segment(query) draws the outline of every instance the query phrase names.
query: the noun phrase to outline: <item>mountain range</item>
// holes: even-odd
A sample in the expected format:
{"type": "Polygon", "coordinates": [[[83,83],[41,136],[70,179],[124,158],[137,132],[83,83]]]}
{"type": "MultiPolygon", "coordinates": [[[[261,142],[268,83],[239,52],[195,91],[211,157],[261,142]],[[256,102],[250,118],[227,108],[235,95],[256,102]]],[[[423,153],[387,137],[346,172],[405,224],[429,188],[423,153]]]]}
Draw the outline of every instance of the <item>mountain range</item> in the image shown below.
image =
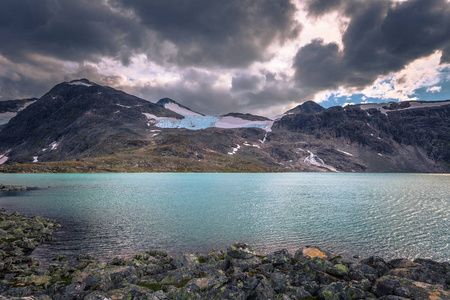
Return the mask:
{"type": "Polygon", "coordinates": [[[315,102],[308,101],[278,116],[266,117],[240,113],[230,113],[220,116],[207,116],[168,98],[153,103],[112,88],[98,85],[85,79],[60,83],[39,99],[0,101],[0,172],[280,172],[319,171],[342,172],[434,172],[445,173],[450,171],[450,101],[414,101],[338,106],[326,109],[315,102]]]}

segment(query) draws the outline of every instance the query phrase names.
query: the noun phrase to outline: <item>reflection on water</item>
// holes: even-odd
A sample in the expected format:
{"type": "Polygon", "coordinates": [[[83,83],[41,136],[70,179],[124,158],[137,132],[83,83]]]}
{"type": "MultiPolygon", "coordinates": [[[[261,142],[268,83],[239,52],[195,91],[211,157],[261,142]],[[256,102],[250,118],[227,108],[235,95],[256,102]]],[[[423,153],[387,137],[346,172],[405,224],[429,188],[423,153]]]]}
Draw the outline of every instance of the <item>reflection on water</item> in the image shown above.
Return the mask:
{"type": "Polygon", "coordinates": [[[10,211],[18,211],[24,214],[41,215],[59,220],[64,228],[56,234],[53,242],[37,249],[33,255],[50,257],[62,252],[67,255],[73,255],[80,252],[103,256],[132,253],[153,248],[167,249],[171,252],[207,252],[213,248],[224,249],[232,242],[243,241],[251,244],[261,252],[284,248],[292,250],[304,245],[316,245],[340,253],[366,255],[379,255],[386,258],[403,257],[413,258],[418,257],[446,260],[450,259],[450,238],[448,228],[450,209],[450,177],[445,175],[413,174],[340,174],[318,173],[286,173],[280,174],[21,174],[0,175],[0,181],[5,184],[17,184],[51,188],[0,196],[0,206],[10,211]]]}

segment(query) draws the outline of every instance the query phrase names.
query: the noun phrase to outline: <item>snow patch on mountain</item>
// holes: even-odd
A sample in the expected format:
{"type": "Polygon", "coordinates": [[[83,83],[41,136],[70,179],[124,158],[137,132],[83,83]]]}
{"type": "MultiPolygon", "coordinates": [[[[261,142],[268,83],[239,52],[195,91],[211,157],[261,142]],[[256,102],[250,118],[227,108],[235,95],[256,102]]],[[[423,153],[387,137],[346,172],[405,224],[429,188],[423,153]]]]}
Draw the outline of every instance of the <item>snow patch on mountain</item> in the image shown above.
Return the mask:
{"type": "Polygon", "coordinates": [[[390,112],[407,110],[424,108],[437,107],[448,105],[450,105],[450,101],[439,101],[435,102],[431,101],[409,101],[409,107],[402,107],[391,109],[387,109],[383,107],[389,107],[390,103],[377,103],[359,104],[360,108],[366,111],[370,109],[378,109],[381,113],[386,115],[390,112]]]}
{"type": "Polygon", "coordinates": [[[93,84],[83,81],[79,80],[74,80],[76,81],[72,81],[66,84],[73,85],[84,86],[89,87],[93,86],[93,84]]]}
{"type": "Polygon", "coordinates": [[[185,116],[193,115],[194,116],[202,116],[202,115],[198,113],[183,107],[182,107],[176,103],[172,102],[164,105],[164,108],[168,109],[174,112],[182,115],[185,116]]]}
{"type": "Polygon", "coordinates": [[[266,141],[268,134],[268,132],[266,132],[262,140],[259,140],[263,145],[266,141]]]}
{"type": "Polygon", "coordinates": [[[45,148],[42,149],[43,152],[47,151],[50,147],[51,150],[56,150],[59,144],[60,143],[58,143],[55,141],[53,142],[45,148]]]}
{"type": "Polygon", "coordinates": [[[323,160],[321,159],[311,151],[307,150],[309,156],[304,159],[304,162],[315,166],[322,167],[334,172],[338,172],[335,168],[329,165],[325,164],[323,160]]]}
{"type": "Polygon", "coordinates": [[[240,146],[238,143],[237,147],[233,148],[232,147],[232,152],[228,152],[229,155],[233,155],[237,153],[237,152],[240,148],[240,146]]]}
{"type": "Polygon", "coordinates": [[[259,145],[251,144],[250,145],[247,141],[242,145],[250,147],[261,148],[259,145]]]}
{"type": "Polygon", "coordinates": [[[31,162],[36,163],[38,162],[38,156],[33,156],[33,161],[31,162]]]}
{"type": "Polygon", "coordinates": [[[349,156],[355,156],[352,154],[339,149],[336,149],[337,151],[349,156]]]}
{"type": "Polygon", "coordinates": [[[289,114],[284,114],[276,115],[268,118],[274,121],[280,120],[282,118],[287,115],[291,114],[293,113],[287,113],[289,114]]]}
{"type": "Polygon", "coordinates": [[[266,131],[266,132],[270,132],[274,121],[270,120],[271,121],[252,121],[230,116],[225,116],[220,119],[215,125],[215,127],[220,128],[229,128],[227,129],[236,128],[244,128],[255,127],[260,128],[266,131]]]}
{"type": "Polygon", "coordinates": [[[53,142],[48,146],[51,147],[51,150],[56,150],[59,145],[59,143],[58,143],[55,141],[53,142]]]}
{"type": "Polygon", "coordinates": [[[127,106],[119,104],[116,104],[116,106],[117,106],[130,109],[131,108],[133,108],[131,106],[127,106]]]}
{"type": "Polygon", "coordinates": [[[7,154],[2,154],[4,155],[0,155],[0,165],[4,164],[8,159],[9,158],[5,155],[7,154]]]}

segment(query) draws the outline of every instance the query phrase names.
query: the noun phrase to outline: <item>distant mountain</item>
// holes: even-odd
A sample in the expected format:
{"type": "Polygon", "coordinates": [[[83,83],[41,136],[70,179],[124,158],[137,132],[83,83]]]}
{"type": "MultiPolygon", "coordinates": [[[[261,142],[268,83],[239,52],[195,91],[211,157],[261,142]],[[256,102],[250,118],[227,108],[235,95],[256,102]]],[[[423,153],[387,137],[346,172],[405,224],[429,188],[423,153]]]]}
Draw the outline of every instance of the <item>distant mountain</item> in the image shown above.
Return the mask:
{"type": "Polygon", "coordinates": [[[324,108],[318,104],[312,101],[307,101],[302,104],[286,112],[286,114],[290,114],[305,113],[309,114],[312,113],[316,113],[321,112],[325,110],[325,108],[324,108]]]}
{"type": "Polygon", "coordinates": [[[253,115],[248,113],[229,113],[221,116],[224,117],[231,117],[240,118],[245,120],[254,121],[269,121],[270,119],[265,117],[253,115]]]}
{"type": "Polygon", "coordinates": [[[158,101],[157,104],[158,105],[166,109],[173,111],[182,115],[197,115],[204,116],[203,114],[196,112],[185,106],[180,104],[173,100],[169,98],[163,98],[158,101]]]}
{"type": "Polygon", "coordinates": [[[323,159],[329,161],[333,161],[332,152],[350,153],[352,158],[357,158],[366,171],[431,172],[448,172],[450,165],[450,100],[433,102],[423,101],[416,101],[397,103],[352,105],[344,107],[333,107],[314,114],[302,112],[285,116],[275,124],[277,129],[284,130],[300,136],[314,137],[314,140],[325,143],[317,149],[323,159]]]}
{"type": "Polygon", "coordinates": [[[39,99],[36,98],[31,98],[31,99],[9,100],[4,101],[0,101],[0,129],[6,124],[8,123],[10,119],[11,119],[18,114],[17,113],[25,108],[29,105],[33,103],[39,99]]]}
{"type": "Polygon", "coordinates": [[[0,172],[183,172],[187,171],[196,172],[338,171],[353,172],[450,172],[450,101],[417,101],[394,103],[351,105],[344,107],[333,107],[326,109],[310,100],[278,117],[270,118],[240,113],[231,113],[220,116],[206,116],[168,98],[152,103],[109,87],[101,86],[84,79],[58,84],[40,99],[0,103],[0,112],[18,114],[0,128],[0,172]]]}

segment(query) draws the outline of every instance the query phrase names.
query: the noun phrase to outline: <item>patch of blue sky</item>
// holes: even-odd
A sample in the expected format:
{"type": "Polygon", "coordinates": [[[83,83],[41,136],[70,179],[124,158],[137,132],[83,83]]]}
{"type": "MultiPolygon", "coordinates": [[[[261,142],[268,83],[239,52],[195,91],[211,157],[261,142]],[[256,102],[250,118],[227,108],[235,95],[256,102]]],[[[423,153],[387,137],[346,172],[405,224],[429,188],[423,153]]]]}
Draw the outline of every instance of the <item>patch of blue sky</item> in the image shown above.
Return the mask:
{"type": "Polygon", "coordinates": [[[368,97],[363,94],[354,94],[350,96],[338,96],[335,94],[331,94],[326,101],[320,102],[319,104],[324,107],[327,108],[334,106],[343,106],[347,104],[373,103],[377,103],[396,102],[399,100],[395,99],[385,99],[370,97],[368,97]]]}
{"type": "Polygon", "coordinates": [[[450,98],[450,82],[445,81],[441,81],[441,82],[435,85],[434,87],[438,87],[438,89],[433,89],[433,87],[423,87],[415,90],[414,93],[415,92],[413,96],[418,98],[418,100],[426,101],[449,100],[450,98]]]}

